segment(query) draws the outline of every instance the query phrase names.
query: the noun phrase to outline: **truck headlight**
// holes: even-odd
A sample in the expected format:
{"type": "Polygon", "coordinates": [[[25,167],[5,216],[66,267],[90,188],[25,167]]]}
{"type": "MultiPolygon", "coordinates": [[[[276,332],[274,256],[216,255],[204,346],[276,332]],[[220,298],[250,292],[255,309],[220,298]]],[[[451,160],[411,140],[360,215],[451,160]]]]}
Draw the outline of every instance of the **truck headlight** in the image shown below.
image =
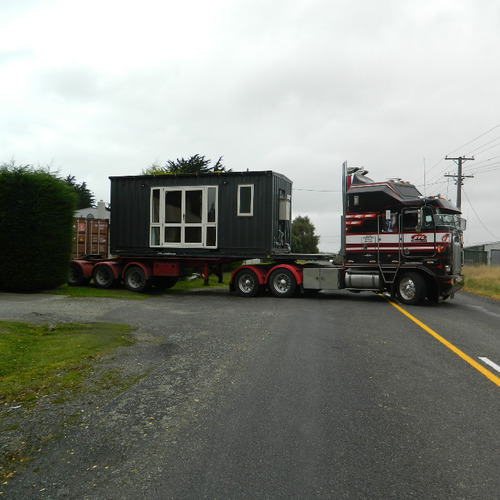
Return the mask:
{"type": "Polygon", "coordinates": [[[444,268],[445,273],[450,275],[452,270],[451,265],[445,265],[444,268]]]}

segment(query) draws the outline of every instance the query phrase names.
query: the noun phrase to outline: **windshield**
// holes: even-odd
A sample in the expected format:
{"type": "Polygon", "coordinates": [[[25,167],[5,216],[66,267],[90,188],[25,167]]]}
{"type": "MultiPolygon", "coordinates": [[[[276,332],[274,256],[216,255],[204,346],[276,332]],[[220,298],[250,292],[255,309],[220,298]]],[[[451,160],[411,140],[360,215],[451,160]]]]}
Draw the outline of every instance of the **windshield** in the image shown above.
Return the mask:
{"type": "Polygon", "coordinates": [[[437,226],[442,226],[451,227],[455,229],[463,231],[466,227],[466,223],[465,219],[461,218],[460,215],[452,213],[446,213],[442,210],[436,209],[436,212],[434,216],[434,221],[437,226]]]}

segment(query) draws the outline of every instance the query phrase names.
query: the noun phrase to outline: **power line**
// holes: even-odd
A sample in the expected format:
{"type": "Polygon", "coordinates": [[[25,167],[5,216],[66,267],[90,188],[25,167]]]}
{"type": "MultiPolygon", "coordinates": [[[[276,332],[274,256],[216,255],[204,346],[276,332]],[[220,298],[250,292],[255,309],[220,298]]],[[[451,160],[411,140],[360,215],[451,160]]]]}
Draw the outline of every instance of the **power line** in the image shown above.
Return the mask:
{"type": "MultiPolygon", "coordinates": [[[[484,160],[481,161],[474,164],[474,167],[476,167],[482,164],[498,158],[500,158],[500,154],[499,156],[492,157],[488,159],[484,160]]],[[[467,168],[466,166],[465,168],[467,168]]]]}
{"type": "MultiPolygon", "coordinates": [[[[499,140],[500,138],[500,137],[495,137],[495,138],[491,140],[480,146],[479,146],[472,150],[467,153],[469,155],[477,151],[494,142],[499,140]]],[[[498,143],[490,147],[476,154],[480,154],[500,144],[500,143],[498,143]]]]}
{"type": "Polygon", "coordinates": [[[315,192],[332,193],[339,193],[342,191],[340,190],[325,190],[307,189],[297,188],[293,188],[293,191],[315,192]]]}
{"type": "Polygon", "coordinates": [[[489,230],[482,221],[481,219],[474,208],[467,195],[467,194],[464,189],[464,194],[472,210],[480,223],[487,232],[497,240],[500,239],[489,230]]]}
{"type": "Polygon", "coordinates": [[[487,163],[480,165],[472,167],[469,169],[467,169],[467,173],[472,174],[477,174],[482,173],[486,171],[491,171],[500,168],[500,161],[496,161],[491,163],[487,163]]]}
{"type": "Polygon", "coordinates": [[[485,132],[480,135],[474,139],[457,148],[449,153],[448,154],[447,156],[452,154],[470,144],[474,142],[478,139],[482,137],[492,131],[500,127],[500,124],[497,125],[485,132]]]}

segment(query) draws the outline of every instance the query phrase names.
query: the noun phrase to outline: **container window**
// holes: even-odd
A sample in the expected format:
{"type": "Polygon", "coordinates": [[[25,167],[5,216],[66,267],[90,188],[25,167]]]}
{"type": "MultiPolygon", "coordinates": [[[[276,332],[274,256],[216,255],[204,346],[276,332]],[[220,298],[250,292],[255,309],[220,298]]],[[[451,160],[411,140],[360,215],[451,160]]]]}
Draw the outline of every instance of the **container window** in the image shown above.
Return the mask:
{"type": "Polygon", "coordinates": [[[194,190],[192,191],[186,191],[186,206],[185,223],[202,223],[202,190],[194,190]]]}
{"type": "Polygon", "coordinates": [[[208,188],[207,191],[207,222],[211,223],[216,222],[216,199],[217,189],[215,188],[208,188]]]}
{"type": "Polygon", "coordinates": [[[185,230],[185,243],[200,243],[201,245],[202,239],[202,228],[200,227],[186,227],[185,230]]]}
{"type": "Polygon", "coordinates": [[[211,247],[215,247],[217,242],[216,239],[216,226],[206,227],[207,235],[206,233],[206,238],[207,246],[211,247]]]}
{"type": "Polygon", "coordinates": [[[154,227],[151,227],[151,244],[152,246],[156,246],[160,245],[160,227],[158,226],[154,227]]]}
{"type": "Polygon", "coordinates": [[[165,223],[181,223],[182,203],[182,191],[165,191],[165,223]]]}
{"type": "Polygon", "coordinates": [[[160,221],[160,190],[158,189],[153,189],[152,192],[152,210],[151,219],[152,223],[159,223],[160,221]]]}
{"type": "Polygon", "coordinates": [[[253,199],[254,185],[238,185],[238,209],[237,216],[253,216],[253,199]]]}
{"type": "Polygon", "coordinates": [[[165,242],[168,243],[180,243],[181,241],[181,228],[179,227],[165,227],[165,242]]]}

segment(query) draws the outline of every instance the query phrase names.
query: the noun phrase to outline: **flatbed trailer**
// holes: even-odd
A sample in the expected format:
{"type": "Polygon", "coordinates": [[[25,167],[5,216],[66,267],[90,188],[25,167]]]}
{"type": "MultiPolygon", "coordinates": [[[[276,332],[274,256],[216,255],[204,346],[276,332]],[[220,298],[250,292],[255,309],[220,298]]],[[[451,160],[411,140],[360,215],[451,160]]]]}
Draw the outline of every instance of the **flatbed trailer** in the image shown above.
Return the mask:
{"type": "Polygon", "coordinates": [[[215,273],[221,283],[224,266],[238,262],[248,261],[252,263],[240,265],[232,274],[229,286],[231,291],[237,291],[241,296],[252,297],[268,287],[275,296],[292,296],[302,285],[304,268],[311,265],[330,265],[329,259],[334,259],[332,254],[277,254],[273,255],[253,254],[244,258],[240,255],[211,256],[207,255],[192,256],[188,255],[145,257],[120,256],[112,259],[107,259],[96,255],[72,260],[68,282],[72,286],[87,285],[92,279],[95,286],[102,288],[112,288],[123,282],[128,290],[142,292],[154,287],[160,289],[170,288],[175,285],[178,279],[186,274],[186,270],[196,270],[208,285],[208,276],[215,273]],[[286,280],[286,290],[284,286],[286,280]]]}

